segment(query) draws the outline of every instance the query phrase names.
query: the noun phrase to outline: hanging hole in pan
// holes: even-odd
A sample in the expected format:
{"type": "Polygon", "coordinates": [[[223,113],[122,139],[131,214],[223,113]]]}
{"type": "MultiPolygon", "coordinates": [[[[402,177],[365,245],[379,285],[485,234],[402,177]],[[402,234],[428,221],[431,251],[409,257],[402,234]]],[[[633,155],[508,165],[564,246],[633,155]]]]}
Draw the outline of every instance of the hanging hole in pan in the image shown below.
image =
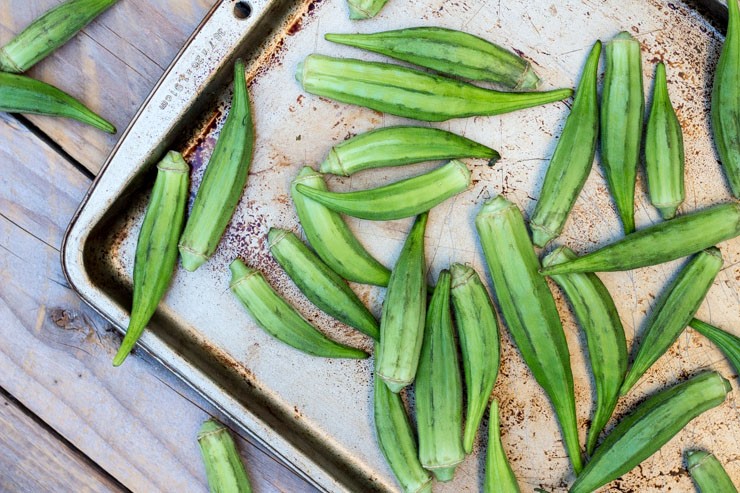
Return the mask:
{"type": "Polygon", "coordinates": [[[241,19],[246,19],[251,16],[252,11],[252,7],[248,2],[244,1],[238,1],[234,7],[234,14],[236,18],[241,19]]]}

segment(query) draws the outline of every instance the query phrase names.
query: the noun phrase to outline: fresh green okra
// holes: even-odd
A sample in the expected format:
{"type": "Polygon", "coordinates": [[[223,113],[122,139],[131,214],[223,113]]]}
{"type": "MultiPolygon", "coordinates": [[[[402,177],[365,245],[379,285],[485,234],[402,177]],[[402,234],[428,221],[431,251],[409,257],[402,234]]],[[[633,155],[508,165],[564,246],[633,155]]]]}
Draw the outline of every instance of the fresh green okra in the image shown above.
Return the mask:
{"type": "Polygon", "coordinates": [[[322,175],[305,166],[291,184],[291,194],[301,225],[310,244],[319,256],[330,268],[349,281],[386,287],[390,278],[390,270],[381,264],[362,246],[339,214],[298,192],[296,188],[299,184],[312,189],[327,191],[327,187],[322,175]]]}
{"type": "Polygon", "coordinates": [[[366,169],[404,165],[429,161],[459,158],[484,158],[494,162],[500,158],[498,152],[474,141],[447,131],[427,127],[398,126],[378,129],[358,135],[332,148],[328,156],[320,166],[320,172],[346,176],[366,169]]]}
{"type": "Polygon", "coordinates": [[[731,334],[719,328],[697,319],[692,319],[689,325],[716,345],[723,352],[727,359],[737,372],[740,373],[740,337],[731,334]]]}
{"type": "Polygon", "coordinates": [[[489,431],[486,459],[484,490],[485,493],[519,493],[520,489],[516,478],[507,458],[501,440],[500,431],[498,402],[495,398],[491,404],[490,408],[489,431]]]}
{"type": "MultiPolygon", "coordinates": [[[[556,275],[552,278],[563,290],[570,301],[576,316],[586,335],[588,348],[588,352],[595,383],[597,398],[596,406],[589,430],[586,445],[586,454],[592,454],[599,436],[612,414],[619,398],[619,392],[627,370],[628,357],[626,340],[623,327],[613,300],[606,287],[594,273],[577,273],[565,275],[556,275]]],[[[543,259],[543,266],[555,265],[576,258],[575,253],[566,247],[560,247],[543,259]]]]}
{"type": "Polygon", "coordinates": [[[625,377],[621,390],[622,395],[626,394],[644,374],[670,347],[689,323],[699,308],[723,264],[721,253],[714,247],[697,254],[683,269],[658,300],[646,323],[645,331],[637,353],[628,374],[625,377]]]}
{"type": "Polygon", "coordinates": [[[543,247],[562,232],[568,216],[579,195],[591,170],[595,154],[598,132],[599,114],[597,96],[597,78],[599,59],[601,51],[601,42],[597,41],[589,54],[580,84],[577,90],[571,111],[550,162],[530,225],[533,241],[538,246],[543,247]]]}
{"type": "Polygon", "coordinates": [[[688,471],[697,487],[699,493],[738,493],[737,489],[733,484],[731,479],[728,474],[719,461],[713,454],[697,450],[692,450],[685,453],[688,471]]]}
{"type": "Polygon", "coordinates": [[[381,450],[387,462],[405,493],[432,493],[432,479],[420,463],[413,431],[400,395],[390,391],[381,378],[374,377],[374,419],[377,438],[381,450]]]}
{"type": "Polygon", "coordinates": [[[428,307],[424,332],[424,336],[415,384],[415,397],[420,461],[423,467],[433,473],[437,480],[445,482],[452,480],[456,468],[465,458],[462,437],[462,383],[460,374],[450,308],[450,273],[444,269],[440,274],[428,307]]]}
{"type": "Polygon", "coordinates": [[[627,32],[621,32],[612,40],[607,42],[605,50],[606,66],[601,112],[601,156],[607,180],[623,225],[625,235],[635,231],[634,214],[634,200],[636,173],[639,157],[643,124],[644,103],[640,43],[627,32]]]}
{"type": "Polygon", "coordinates": [[[541,271],[543,275],[550,275],[583,272],[623,271],[663,263],[693,254],[717,244],[740,235],[740,203],[726,203],[666,221],[633,233],[613,243],[591,253],[561,264],[546,267],[541,271]]]}
{"type": "Polygon", "coordinates": [[[24,76],[0,72],[0,111],[4,112],[34,114],[71,118],[111,134],[117,133],[115,127],[110,123],[89,109],[83,104],[68,94],[49,84],[24,76]]]}
{"type": "Polygon", "coordinates": [[[561,89],[544,92],[507,93],[481,88],[468,83],[391,64],[344,58],[335,58],[314,54],[307,57],[299,66],[296,77],[307,92],[342,102],[366,107],[381,112],[424,121],[440,121],[471,116],[491,116],[559,101],[572,95],[572,89],[561,89]]]}
{"type": "Polygon", "coordinates": [[[135,345],[156,310],[170,283],[177,260],[177,243],[183,225],[188,194],[189,168],[179,153],[171,151],[157,164],[157,175],[139,235],[135,254],[133,278],[133,298],[131,315],[125,337],[113,361],[114,366],[121,365],[135,345]]]}
{"type": "Polygon", "coordinates": [[[250,481],[234,442],[227,428],[213,419],[209,419],[202,425],[197,437],[205,467],[210,493],[251,493],[250,481]]]}
{"type": "Polygon", "coordinates": [[[237,60],[234,70],[234,92],[231,108],[206,169],[180,242],[179,247],[183,268],[192,272],[199,268],[215,251],[237,206],[246,185],[254,147],[254,131],[245,76],[245,67],[242,60],[237,60]]]}
{"type": "Polygon", "coordinates": [[[488,404],[498,373],[500,353],[498,320],[494,308],[487,291],[476,271],[470,267],[455,263],[451,267],[451,293],[456,325],[458,332],[464,369],[467,394],[467,407],[463,440],[464,451],[471,454],[479,426],[488,404]]]}
{"type": "Polygon", "coordinates": [[[678,208],[685,198],[684,183],[684,147],[681,127],[670,100],[667,86],[665,65],[661,62],[656,68],[656,72],[652,106],[647,125],[645,141],[645,157],[649,194],[652,203],[666,220],[674,217],[678,208]]]}
{"type": "Polygon", "coordinates": [[[376,375],[381,378],[392,392],[397,393],[404,387],[412,383],[416,374],[423,340],[427,303],[427,286],[425,275],[424,235],[428,216],[428,212],[417,217],[400,254],[398,261],[393,269],[384,300],[380,325],[380,341],[376,355],[376,375]]]}
{"type": "Polygon", "coordinates": [[[429,172],[377,188],[343,193],[330,192],[308,187],[302,184],[296,184],[296,190],[307,197],[337,212],[364,219],[386,221],[414,216],[427,211],[449,198],[466,190],[471,184],[471,174],[466,165],[459,161],[454,160],[429,172]]]}
{"type": "Polygon", "coordinates": [[[577,475],[582,469],[582,463],[575,409],[575,400],[573,378],[570,365],[570,354],[555,302],[544,278],[538,274],[539,263],[525,225],[523,217],[517,206],[498,195],[484,204],[476,218],[476,227],[493,282],[494,291],[506,324],[527,365],[550,399],[560,422],[566,449],[577,475]]]}
{"type": "Polygon", "coordinates": [[[349,18],[353,20],[362,20],[369,19],[376,16],[384,6],[388,0],[347,0],[349,11],[349,18]]]}
{"type": "Polygon", "coordinates": [[[715,74],[711,104],[711,118],[715,144],[733,194],[736,198],[740,198],[740,88],[738,82],[740,78],[740,8],[737,0],[728,0],[729,23],[725,40],[715,74]]]}
{"type": "Polygon", "coordinates": [[[634,412],[619,422],[598,448],[585,468],[570,489],[570,493],[589,493],[628,472],[656,452],[685,426],[690,421],[705,411],[723,403],[727,394],[731,389],[730,384],[715,371],[701,374],[652,396],[637,407],[634,412]]]}
{"type": "Polygon", "coordinates": [[[299,240],[292,232],[276,228],[271,228],[268,234],[269,247],[272,254],[305,296],[320,309],[340,321],[355,328],[377,340],[379,336],[378,322],[341,277],[333,271],[299,240]]]}
{"type": "Polygon", "coordinates": [[[260,272],[245,265],[240,259],[235,259],[229,267],[232,274],[230,289],[247,310],[258,325],[273,337],[303,352],[316,356],[331,358],[344,358],[363,359],[369,357],[366,353],[358,349],[342,345],[329,339],[308,322],[286,301],[277,294],[271,287],[260,272]]]}
{"type": "Polygon", "coordinates": [[[70,39],[88,24],[96,17],[113,5],[118,0],[69,0],[50,10],[34,21],[20,33],[0,49],[0,72],[22,73],[26,71],[70,39]]]}
{"type": "Polygon", "coordinates": [[[438,27],[418,27],[370,34],[326,34],[324,38],[330,41],[371,51],[450,75],[467,79],[494,82],[515,90],[536,88],[540,80],[528,61],[501,47],[474,35],[456,30],[438,27]]]}

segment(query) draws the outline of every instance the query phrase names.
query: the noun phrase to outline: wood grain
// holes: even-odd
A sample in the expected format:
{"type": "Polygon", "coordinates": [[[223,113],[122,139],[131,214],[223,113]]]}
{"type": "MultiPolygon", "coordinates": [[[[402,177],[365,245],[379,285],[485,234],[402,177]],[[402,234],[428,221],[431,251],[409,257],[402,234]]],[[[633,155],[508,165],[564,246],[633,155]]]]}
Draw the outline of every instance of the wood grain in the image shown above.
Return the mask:
{"type": "MultiPolygon", "coordinates": [[[[89,185],[88,179],[11,117],[0,115],[0,265],[0,385],[124,485],[134,491],[205,491],[205,477],[195,438],[201,424],[210,414],[222,419],[218,412],[161,366],[146,357],[132,357],[119,369],[112,368],[111,361],[120,340],[119,335],[76,296],[68,287],[61,271],[59,249],[63,231],[89,185]]],[[[314,491],[270,455],[242,439],[239,444],[257,491],[314,491]]]]}

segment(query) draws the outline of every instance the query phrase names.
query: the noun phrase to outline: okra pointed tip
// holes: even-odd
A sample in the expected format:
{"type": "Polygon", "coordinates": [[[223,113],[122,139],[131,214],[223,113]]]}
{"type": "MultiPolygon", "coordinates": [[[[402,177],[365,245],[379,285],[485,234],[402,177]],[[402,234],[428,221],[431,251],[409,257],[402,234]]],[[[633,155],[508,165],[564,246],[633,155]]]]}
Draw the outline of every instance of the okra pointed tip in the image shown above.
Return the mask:
{"type": "Polygon", "coordinates": [[[119,367],[126,359],[130,353],[131,349],[130,347],[126,347],[122,344],[114,358],[112,363],[114,367],[119,367]]]}

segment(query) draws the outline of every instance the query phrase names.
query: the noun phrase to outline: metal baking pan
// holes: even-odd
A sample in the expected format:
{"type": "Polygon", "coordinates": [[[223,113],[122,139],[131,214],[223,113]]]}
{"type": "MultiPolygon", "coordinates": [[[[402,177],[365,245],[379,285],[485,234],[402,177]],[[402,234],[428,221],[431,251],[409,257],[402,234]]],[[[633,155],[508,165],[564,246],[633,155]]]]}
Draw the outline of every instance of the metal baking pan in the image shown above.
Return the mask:
{"type": "MultiPolygon", "coordinates": [[[[370,340],[319,313],[300,294],[272,260],[266,247],[266,232],[272,225],[301,231],[289,197],[289,183],[303,164],[316,165],[334,144],[356,133],[405,120],[303,94],[293,75],[298,62],[311,52],[376,59],[380,57],[324,42],[324,32],[367,32],[418,25],[435,25],[467,30],[519,51],[533,62],[547,89],[575,85],[591,43],[629,29],[642,43],[646,88],[650,88],[655,61],[667,61],[671,95],[684,128],[687,160],[687,212],[729,197],[712,145],[707,112],[710,81],[722,36],[696,12],[676,1],[656,0],[529,2],[418,0],[391,1],[375,20],[350,23],[343,0],[251,0],[249,17],[238,18],[234,0],[221,2],[211,11],[148,98],[98,176],[68,230],[62,255],[67,278],[78,294],[121,330],[127,326],[135,241],[153,180],[153,165],[169,148],[182,151],[193,168],[191,194],[196,190],[227,110],[234,59],[246,58],[258,142],[247,188],[217,254],[194,274],[178,268],[171,288],[139,344],[322,491],[397,491],[397,486],[375,443],[371,404],[371,361],[337,361],[310,357],[274,340],[258,329],[228,291],[228,263],[238,256],[264,271],[277,290],[298,306],[301,312],[337,340],[370,350],[370,340]]],[[[472,221],[481,201],[501,192],[531,214],[550,155],[568,112],[567,101],[498,117],[455,120],[437,125],[495,147],[504,157],[494,168],[470,160],[475,185],[468,191],[434,209],[426,236],[431,280],[452,261],[466,262],[485,272],[472,221]]],[[[515,471],[525,490],[563,491],[573,479],[550,406],[504,331],[501,372],[495,393],[501,403],[504,443],[515,471]]],[[[653,458],[620,481],[624,491],[690,491],[690,481],[682,469],[680,451],[689,446],[708,447],[724,460],[737,455],[738,412],[729,401],[702,416],[653,458]]],[[[583,253],[618,236],[621,230],[599,167],[595,167],[560,241],[583,253]]],[[[640,333],[642,321],[662,287],[682,263],[676,263],[601,276],[614,296],[630,340],[640,333]]],[[[619,416],[644,395],[707,366],[733,374],[710,344],[688,331],[616,410],[619,416]]],[[[726,264],[699,315],[724,327],[736,327],[740,304],[740,239],[721,245],[726,264]]],[[[571,349],[581,431],[585,435],[593,398],[582,339],[561,295],[556,295],[571,349]]],[[[378,223],[350,220],[350,225],[372,253],[391,266],[410,226],[409,220],[378,223]]],[[[437,164],[429,164],[328,179],[334,189],[363,188],[414,174],[437,164]]],[[[434,489],[443,492],[478,491],[482,482],[483,442],[459,469],[455,481],[434,489]]],[[[641,176],[637,204],[639,226],[658,220],[645,195],[641,176]]],[[[378,288],[354,286],[377,315],[384,292],[378,288]]],[[[740,477],[740,462],[727,465],[734,478],[740,477]]]]}

